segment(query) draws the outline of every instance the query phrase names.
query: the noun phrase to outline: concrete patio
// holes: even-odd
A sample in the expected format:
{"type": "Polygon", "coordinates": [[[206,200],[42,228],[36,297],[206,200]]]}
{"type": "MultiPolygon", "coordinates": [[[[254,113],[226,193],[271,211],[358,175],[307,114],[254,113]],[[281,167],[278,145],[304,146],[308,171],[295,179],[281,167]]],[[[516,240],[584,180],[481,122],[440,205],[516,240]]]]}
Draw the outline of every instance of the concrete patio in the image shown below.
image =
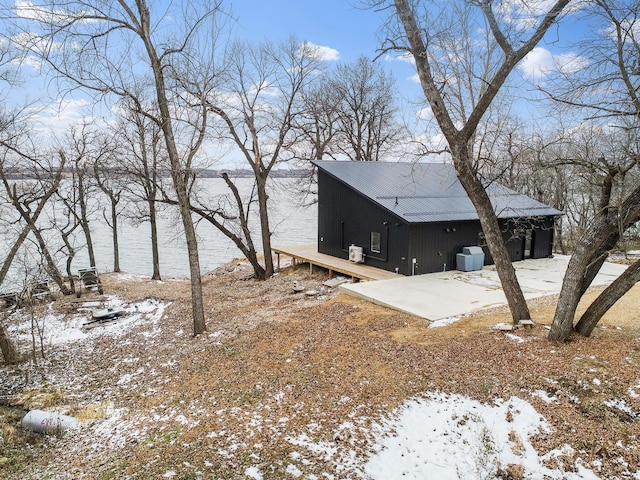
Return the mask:
{"type": "MultiPolygon", "coordinates": [[[[470,272],[452,271],[391,279],[364,282],[340,285],[340,289],[344,292],[384,306],[412,314],[433,321],[469,314],[479,310],[503,305],[507,303],[494,266],[486,266],[483,270],[470,272]]],[[[538,259],[515,262],[516,273],[525,297],[529,299],[559,293],[570,256],[557,255],[553,258],[538,259]]],[[[627,266],[606,262],[592,285],[607,285],[617,278],[627,266]]]]}

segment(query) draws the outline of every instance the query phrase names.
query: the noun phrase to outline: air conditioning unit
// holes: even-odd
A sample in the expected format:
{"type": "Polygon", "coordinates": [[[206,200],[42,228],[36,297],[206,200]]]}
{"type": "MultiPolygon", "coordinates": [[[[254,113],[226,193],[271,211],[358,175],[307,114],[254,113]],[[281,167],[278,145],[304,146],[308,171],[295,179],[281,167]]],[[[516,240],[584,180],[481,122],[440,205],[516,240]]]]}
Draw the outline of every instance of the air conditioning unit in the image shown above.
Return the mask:
{"type": "Polygon", "coordinates": [[[349,248],[349,260],[355,263],[363,263],[364,261],[364,257],[363,248],[359,246],[351,245],[349,248]]]}

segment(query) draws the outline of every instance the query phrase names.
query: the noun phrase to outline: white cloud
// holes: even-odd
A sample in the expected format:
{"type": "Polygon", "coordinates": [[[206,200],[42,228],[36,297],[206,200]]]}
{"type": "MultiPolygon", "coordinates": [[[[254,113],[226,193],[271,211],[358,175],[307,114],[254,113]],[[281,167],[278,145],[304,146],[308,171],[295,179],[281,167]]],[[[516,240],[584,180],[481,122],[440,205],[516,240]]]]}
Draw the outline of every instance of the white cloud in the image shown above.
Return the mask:
{"type": "Polygon", "coordinates": [[[16,14],[20,17],[29,20],[34,20],[38,22],[49,23],[67,23],[90,15],[89,11],[80,10],[75,12],[51,8],[41,5],[37,5],[33,2],[21,0],[17,0],[15,6],[16,14]]]}
{"type": "Polygon", "coordinates": [[[302,46],[306,49],[310,49],[318,60],[325,61],[336,61],[339,59],[340,55],[339,51],[330,47],[326,46],[316,45],[311,42],[305,42],[302,46]]]}
{"type": "Polygon", "coordinates": [[[387,61],[397,61],[404,62],[408,63],[412,65],[415,65],[415,59],[412,54],[408,53],[409,52],[404,52],[404,53],[396,55],[387,54],[385,57],[386,62],[387,61]]]}
{"type": "Polygon", "coordinates": [[[18,67],[26,66],[31,68],[37,71],[42,67],[42,61],[37,58],[33,56],[25,56],[25,57],[17,59],[12,60],[12,64],[18,67]]]}
{"type": "Polygon", "coordinates": [[[42,36],[32,32],[23,32],[18,34],[11,37],[12,44],[19,48],[23,49],[27,49],[43,50],[46,46],[46,42],[42,36]]]}
{"type": "Polygon", "coordinates": [[[280,93],[278,89],[272,82],[267,81],[263,81],[252,85],[249,89],[249,93],[253,96],[259,96],[274,97],[279,95],[280,93]]]}
{"type": "Polygon", "coordinates": [[[43,108],[39,108],[36,113],[32,116],[37,129],[42,132],[44,138],[49,138],[52,134],[61,138],[68,130],[70,126],[79,124],[87,118],[87,108],[91,105],[86,99],[59,99],[54,102],[47,105],[43,108]]]}
{"type": "Polygon", "coordinates": [[[497,11],[501,13],[504,19],[520,28],[527,29],[536,27],[539,23],[542,17],[548,13],[557,0],[537,0],[533,2],[522,0],[505,0],[500,2],[497,11]]]}
{"type": "Polygon", "coordinates": [[[430,106],[427,105],[419,110],[416,114],[416,118],[422,120],[430,120],[434,118],[434,115],[432,110],[430,106]]]}
{"type": "Polygon", "coordinates": [[[416,73],[406,78],[409,80],[418,84],[420,84],[420,81],[418,73],[416,73]]]}
{"type": "Polygon", "coordinates": [[[565,54],[554,54],[548,50],[542,47],[536,47],[524,58],[518,68],[522,71],[524,75],[532,79],[540,79],[558,71],[565,74],[570,74],[585,68],[589,61],[585,58],[573,53],[565,54]]]}

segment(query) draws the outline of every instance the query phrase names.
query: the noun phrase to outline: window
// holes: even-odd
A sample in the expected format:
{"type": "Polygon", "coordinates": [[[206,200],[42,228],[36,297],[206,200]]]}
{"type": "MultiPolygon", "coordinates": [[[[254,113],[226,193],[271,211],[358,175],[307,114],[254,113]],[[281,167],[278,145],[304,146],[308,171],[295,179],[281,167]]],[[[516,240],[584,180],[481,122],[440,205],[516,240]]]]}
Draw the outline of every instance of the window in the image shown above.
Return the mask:
{"type": "Polygon", "coordinates": [[[370,247],[371,252],[376,253],[380,253],[381,251],[381,237],[380,232],[371,232],[371,249],[370,247]]]}

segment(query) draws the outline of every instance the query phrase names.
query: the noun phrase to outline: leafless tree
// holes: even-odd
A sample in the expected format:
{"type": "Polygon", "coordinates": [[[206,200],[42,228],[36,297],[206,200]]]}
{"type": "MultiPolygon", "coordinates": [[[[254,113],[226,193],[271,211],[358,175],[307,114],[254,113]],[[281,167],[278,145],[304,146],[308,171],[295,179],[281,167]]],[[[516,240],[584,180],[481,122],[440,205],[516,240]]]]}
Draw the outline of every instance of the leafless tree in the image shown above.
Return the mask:
{"type": "Polygon", "coordinates": [[[316,47],[291,37],[278,45],[267,42],[257,45],[237,41],[229,50],[229,64],[218,96],[211,99],[210,110],[219,120],[218,132],[224,139],[233,144],[253,173],[255,194],[244,200],[230,176],[223,177],[232,194],[230,200],[235,206],[232,213],[220,209],[216,212],[209,210],[210,218],[217,217],[229,221],[233,216],[240,221],[240,231],[234,232],[227,228],[221,228],[223,222],[213,223],[235,242],[252,264],[257,278],[271,277],[274,271],[271,242],[272,228],[270,224],[268,180],[272,170],[277,164],[293,158],[292,144],[297,140],[294,125],[299,113],[297,100],[307,86],[314,80],[321,65],[316,47]],[[264,266],[259,265],[248,222],[252,203],[257,202],[264,266]]]}
{"type": "Polygon", "coordinates": [[[64,206],[65,211],[75,218],[75,222],[81,228],[85,241],[90,267],[96,267],[96,261],[92,231],[90,224],[91,220],[99,206],[96,201],[92,201],[98,188],[96,184],[95,167],[107,156],[111,154],[112,147],[104,135],[100,133],[85,121],[81,124],[71,126],[67,136],[59,147],[59,154],[66,165],[68,174],[65,183],[65,189],[58,189],[57,196],[64,206]]]}
{"type": "Polygon", "coordinates": [[[28,235],[32,235],[42,256],[46,271],[49,277],[55,281],[62,293],[67,294],[72,293],[65,281],[58,268],[57,262],[49,246],[45,231],[46,226],[39,225],[38,220],[51,199],[60,187],[65,161],[55,162],[43,160],[14,148],[5,149],[5,156],[0,169],[0,181],[5,191],[5,195],[22,225],[21,232],[17,242],[13,246],[5,263],[7,270],[18,252],[20,247],[28,235]],[[28,181],[13,180],[9,174],[8,161],[10,157],[20,161],[20,170],[28,174],[28,181]]]}
{"type": "Polygon", "coordinates": [[[189,188],[193,165],[205,135],[208,111],[204,106],[204,95],[184,97],[180,80],[188,79],[199,84],[201,93],[213,87],[213,80],[217,73],[214,60],[219,30],[220,0],[184,4],[154,5],[154,10],[146,0],[50,0],[37,4],[20,4],[4,15],[18,34],[13,39],[23,39],[22,47],[45,62],[61,81],[106,100],[126,98],[137,106],[138,112],[154,122],[162,132],[187,245],[191,282],[193,328],[194,336],[204,332],[206,326],[197,238],[191,215],[189,188]],[[144,104],[135,92],[153,91],[151,104],[144,104]],[[175,24],[176,17],[184,21],[175,24]]]}
{"type": "Polygon", "coordinates": [[[102,156],[93,164],[93,170],[94,178],[98,187],[107,198],[108,203],[108,207],[104,207],[102,212],[104,220],[111,230],[112,234],[113,258],[113,272],[120,272],[119,218],[122,211],[121,201],[125,190],[125,180],[116,149],[113,145],[109,150],[109,154],[102,156]]]}
{"type": "MultiPolygon", "coordinates": [[[[412,54],[422,88],[431,110],[444,136],[459,179],[477,210],[484,234],[506,295],[514,322],[531,317],[512,265],[494,209],[474,166],[473,146],[479,125],[511,73],[521,60],[538,44],[545,34],[557,21],[570,0],[559,0],[553,3],[547,11],[532,9],[531,18],[535,23],[534,27],[516,25],[508,14],[494,9],[494,3],[489,0],[453,1],[444,6],[425,1],[395,0],[393,4],[399,23],[399,29],[392,20],[388,25],[388,35],[384,50],[412,54]]],[[[390,2],[372,2],[381,8],[390,2]]]]}
{"type": "Polygon", "coordinates": [[[121,173],[127,181],[126,190],[127,204],[128,208],[127,217],[136,223],[149,221],[152,260],[152,280],[161,280],[158,226],[160,191],[162,191],[162,172],[168,169],[168,162],[166,158],[166,150],[162,144],[162,133],[158,125],[153,122],[139,112],[134,104],[124,101],[121,105],[119,111],[119,118],[114,128],[114,135],[121,148],[118,152],[117,172],[121,173]]]}
{"type": "Polygon", "coordinates": [[[329,86],[331,79],[331,73],[325,71],[321,77],[302,90],[298,100],[300,113],[295,120],[295,128],[298,132],[298,141],[292,147],[296,149],[295,157],[303,162],[306,168],[309,159],[321,160],[327,157],[335,159],[338,152],[335,139],[339,130],[338,121],[338,112],[341,100],[338,92],[329,86]]]}
{"type": "Polygon", "coordinates": [[[638,64],[638,33],[640,6],[638,2],[627,0],[595,0],[585,11],[596,27],[588,30],[592,36],[584,39],[582,52],[589,60],[579,72],[564,76],[564,84],[556,84],[551,96],[563,105],[575,107],[579,112],[593,121],[604,119],[621,131],[624,138],[616,150],[618,158],[610,153],[598,159],[596,171],[601,178],[596,216],[580,238],[572,255],[565,276],[549,337],[553,341],[567,341],[574,331],[582,335],[589,336],[606,310],[638,280],[638,269],[634,264],[595,300],[574,327],[574,319],[578,303],[612,249],[626,231],[640,220],[640,183],[636,176],[617,197],[614,193],[614,186],[619,178],[627,177],[631,169],[637,166],[640,158],[638,117],[640,110],[638,64]]]}
{"type": "MultiPolygon", "coordinates": [[[[0,118],[0,171],[5,171],[5,161],[7,154],[15,148],[15,140],[21,136],[18,132],[24,131],[19,124],[20,115],[16,112],[8,112],[4,107],[4,87],[12,84],[15,80],[14,68],[12,66],[13,57],[10,51],[8,42],[0,42],[0,99],[1,103],[0,118]]],[[[6,363],[11,365],[19,362],[19,353],[14,341],[9,334],[5,325],[5,312],[0,311],[0,350],[6,363]]],[[[3,284],[16,255],[24,242],[29,232],[29,228],[26,224],[21,230],[15,242],[9,250],[0,267],[0,287],[3,284]]],[[[5,214],[1,215],[6,222],[5,214]]],[[[0,202],[0,211],[2,206],[0,202]]]]}
{"type": "Polygon", "coordinates": [[[386,152],[393,146],[399,135],[399,125],[396,119],[397,109],[395,102],[395,81],[391,73],[385,70],[381,65],[364,56],[360,57],[352,63],[338,65],[325,88],[334,92],[338,101],[336,108],[338,123],[337,134],[335,138],[337,150],[349,159],[357,161],[377,161],[383,159],[386,152]]]}

